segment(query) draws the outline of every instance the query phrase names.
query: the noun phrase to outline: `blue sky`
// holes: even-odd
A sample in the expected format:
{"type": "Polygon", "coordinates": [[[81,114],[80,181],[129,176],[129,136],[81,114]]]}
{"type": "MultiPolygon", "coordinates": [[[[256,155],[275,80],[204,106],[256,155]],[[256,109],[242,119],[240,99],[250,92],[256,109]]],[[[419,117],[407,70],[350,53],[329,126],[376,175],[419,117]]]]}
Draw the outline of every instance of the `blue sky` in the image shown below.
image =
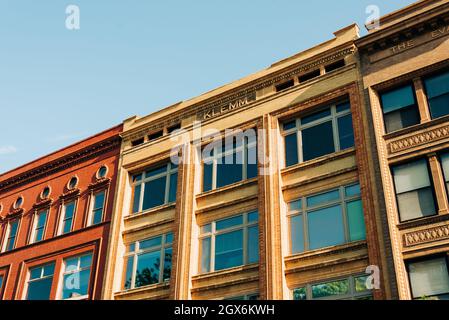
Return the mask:
{"type": "Polygon", "coordinates": [[[356,22],[362,27],[366,19],[365,8],[371,4],[379,5],[382,15],[414,2],[410,0],[319,0],[311,1],[289,0],[191,0],[70,0],[0,0],[0,173],[11,169],[120,123],[132,115],[144,115],[179,101],[188,99],[264,68],[272,63],[331,38],[336,30],[356,22]],[[70,3],[80,7],[80,30],[72,31],[65,28],[66,8],[70,3]]]}

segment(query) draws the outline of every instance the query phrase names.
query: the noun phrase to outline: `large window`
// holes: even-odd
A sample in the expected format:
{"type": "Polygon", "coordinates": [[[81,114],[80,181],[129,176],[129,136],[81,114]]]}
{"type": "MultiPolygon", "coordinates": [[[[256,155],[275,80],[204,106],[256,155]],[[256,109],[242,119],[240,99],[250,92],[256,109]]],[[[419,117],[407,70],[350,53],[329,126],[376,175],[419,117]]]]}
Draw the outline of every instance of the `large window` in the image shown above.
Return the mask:
{"type": "Polygon", "coordinates": [[[388,133],[420,123],[420,117],[413,86],[410,84],[384,93],[380,95],[383,110],[385,126],[388,133]]]}
{"type": "Polygon", "coordinates": [[[437,258],[421,261],[408,263],[408,269],[411,287],[412,295],[414,299],[425,299],[427,298],[441,300],[449,300],[449,276],[447,264],[447,260],[444,256],[443,257],[437,258]]]}
{"type": "Polygon", "coordinates": [[[258,262],[259,258],[259,251],[258,240],[259,236],[258,227],[258,212],[253,212],[236,216],[222,220],[216,221],[201,227],[200,242],[201,253],[200,270],[203,273],[217,271],[234,267],[258,262]]]}
{"type": "Polygon", "coordinates": [[[105,191],[101,191],[93,195],[92,204],[92,208],[90,214],[89,221],[89,225],[95,225],[100,223],[103,222],[104,209],[105,203],[105,191]]]}
{"type": "Polygon", "coordinates": [[[324,109],[296,120],[285,122],[283,125],[283,130],[286,167],[290,166],[310,160],[342,150],[350,148],[354,146],[354,139],[352,117],[349,102],[344,102],[324,109]]]}
{"type": "Polygon", "coordinates": [[[12,250],[15,248],[16,244],[17,237],[19,224],[19,219],[17,219],[12,221],[8,224],[7,231],[5,239],[5,243],[3,251],[7,252],[12,250]]]}
{"type": "Polygon", "coordinates": [[[441,155],[441,162],[442,166],[447,189],[448,193],[449,191],[449,153],[445,153],[441,155]]]}
{"type": "Polygon", "coordinates": [[[307,285],[303,287],[295,289],[293,292],[293,299],[296,300],[373,300],[372,291],[367,288],[367,276],[362,275],[360,276],[353,276],[346,278],[333,281],[330,281],[317,284],[307,285]]]}
{"type": "Polygon", "coordinates": [[[449,114],[449,72],[430,77],[424,80],[428,101],[432,118],[438,118],[449,114]]]}
{"type": "Polygon", "coordinates": [[[46,265],[32,268],[29,271],[29,279],[27,285],[27,289],[26,300],[49,300],[52,286],[55,267],[54,263],[46,265]]]}
{"type": "Polygon", "coordinates": [[[172,250],[173,234],[170,233],[153,238],[136,242],[128,245],[125,261],[126,268],[125,272],[124,289],[127,290],[164,282],[170,279],[172,264],[172,250]]]}
{"type": "Polygon", "coordinates": [[[240,135],[232,138],[232,143],[227,141],[225,143],[215,142],[211,145],[210,152],[204,152],[203,167],[203,190],[204,192],[219,188],[241,181],[253,178],[257,176],[257,139],[255,135],[251,136],[240,135]]]}
{"type": "Polygon", "coordinates": [[[395,185],[400,218],[402,222],[420,218],[437,214],[437,213],[433,189],[426,159],[422,159],[409,163],[393,167],[392,169],[395,185]]]}
{"type": "Polygon", "coordinates": [[[343,187],[324,193],[300,199],[289,204],[289,211],[291,251],[292,254],[301,253],[309,250],[313,250],[366,239],[364,217],[361,197],[360,192],[360,185],[354,185],[343,187]]]}
{"type": "Polygon", "coordinates": [[[59,227],[59,231],[58,234],[61,235],[66,234],[72,231],[76,205],[75,201],[73,201],[63,205],[62,209],[62,213],[59,227]]]}
{"type": "Polygon", "coordinates": [[[61,298],[65,300],[68,299],[76,300],[81,299],[87,299],[89,294],[89,287],[91,275],[92,259],[92,254],[90,253],[74,257],[68,258],[64,260],[64,270],[63,275],[62,282],[61,298]]]}
{"type": "Polygon", "coordinates": [[[31,237],[31,243],[35,243],[43,240],[44,239],[44,235],[47,218],[48,213],[47,209],[39,212],[35,215],[33,223],[33,227],[31,237]]]}
{"type": "Polygon", "coordinates": [[[166,204],[176,202],[177,183],[178,175],[178,167],[171,163],[169,163],[164,165],[153,168],[145,172],[133,176],[133,198],[132,213],[138,213],[166,204]]]}

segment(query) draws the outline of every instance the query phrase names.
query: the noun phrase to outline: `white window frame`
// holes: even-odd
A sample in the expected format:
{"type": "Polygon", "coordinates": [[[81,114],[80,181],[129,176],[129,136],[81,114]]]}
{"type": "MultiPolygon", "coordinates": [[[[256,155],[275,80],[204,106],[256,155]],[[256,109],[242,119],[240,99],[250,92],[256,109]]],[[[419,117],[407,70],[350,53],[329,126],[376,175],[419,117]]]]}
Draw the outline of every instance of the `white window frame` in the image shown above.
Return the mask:
{"type": "Polygon", "coordinates": [[[33,217],[32,231],[30,237],[30,244],[33,244],[45,240],[45,233],[47,228],[47,224],[48,218],[49,209],[44,209],[36,212],[33,217]],[[37,241],[35,237],[36,237],[37,233],[37,225],[39,220],[39,216],[42,214],[45,214],[46,216],[44,225],[43,230],[43,237],[41,240],[37,241]]]}
{"type": "Polygon", "coordinates": [[[77,200],[72,200],[65,202],[62,204],[59,222],[57,235],[59,236],[63,235],[68,234],[73,231],[77,209],[77,200]],[[64,220],[65,222],[66,220],[66,210],[67,206],[72,203],[74,204],[71,227],[70,231],[66,233],[63,233],[64,220]]]}
{"type": "Polygon", "coordinates": [[[86,252],[81,254],[73,256],[65,257],[62,263],[62,272],[60,272],[60,276],[58,290],[58,300],[84,300],[89,298],[89,294],[91,287],[91,282],[93,274],[94,269],[93,271],[92,267],[94,263],[94,256],[93,252],[86,252]],[[64,281],[64,276],[70,274],[74,274],[90,269],[89,282],[87,288],[87,294],[85,295],[71,298],[63,299],[64,281]],[[65,261],[72,259],[78,259],[77,265],[77,269],[69,272],[66,271],[67,266],[65,261]],[[87,268],[80,268],[81,258],[91,255],[91,265],[87,268]]]}
{"type": "Polygon", "coordinates": [[[17,244],[17,239],[20,229],[20,218],[16,218],[8,222],[7,226],[7,230],[5,234],[4,241],[2,249],[2,252],[9,252],[15,249],[17,244]],[[15,236],[13,237],[14,239],[14,241],[12,249],[7,251],[8,243],[11,238],[12,238],[10,232],[11,234],[11,228],[13,223],[17,223],[17,227],[15,236]]]}
{"type": "Polygon", "coordinates": [[[90,201],[88,219],[87,224],[88,228],[89,226],[93,226],[95,224],[93,223],[94,215],[94,210],[99,209],[101,208],[96,208],[95,209],[95,204],[96,198],[99,194],[103,193],[104,194],[104,198],[103,203],[101,209],[102,209],[102,215],[101,222],[100,222],[96,224],[95,225],[100,224],[104,222],[105,212],[107,201],[107,196],[108,194],[107,189],[102,189],[104,190],[99,190],[91,193],[90,201]]]}
{"type": "MultiPolygon", "coordinates": [[[[29,285],[31,282],[35,282],[48,278],[53,278],[55,277],[56,265],[56,261],[54,261],[41,265],[35,266],[28,268],[28,270],[26,280],[26,285],[23,292],[23,300],[26,300],[27,298],[28,293],[29,285]],[[41,268],[41,274],[40,278],[31,280],[30,278],[31,276],[31,269],[41,268]],[[53,263],[54,267],[53,274],[50,276],[43,276],[44,270],[46,266],[52,265],[53,263]]],[[[53,285],[54,279],[52,282],[52,287],[53,285]]]]}

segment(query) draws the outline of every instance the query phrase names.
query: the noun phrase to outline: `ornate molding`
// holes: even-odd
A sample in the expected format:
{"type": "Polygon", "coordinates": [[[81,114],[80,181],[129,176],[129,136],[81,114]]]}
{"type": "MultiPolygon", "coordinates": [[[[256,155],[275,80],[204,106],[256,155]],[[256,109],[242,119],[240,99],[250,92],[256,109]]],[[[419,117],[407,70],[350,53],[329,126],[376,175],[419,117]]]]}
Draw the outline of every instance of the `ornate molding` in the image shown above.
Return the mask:
{"type": "Polygon", "coordinates": [[[412,232],[404,234],[403,241],[404,247],[410,247],[428,243],[441,240],[449,239],[449,225],[442,225],[444,226],[435,227],[423,230],[417,231],[412,232]]]}
{"type": "Polygon", "coordinates": [[[64,202],[65,202],[74,198],[78,197],[81,193],[80,189],[76,189],[78,188],[71,190],[70,190],[65,193],[64,194],[60,196],[60,200],[64,202]]]}
{"type": "Polygon", "coordinates": [[[34,210],[38,210],[43,208],[50,207],[52,205],[53,201],[53,199],[49,198],[42,200],[32,205],[34,210]]]}
{"type": "Polygon", "coordinates": [[[438,128],[433,129],[425,132],[421,132],[412,136],[397,140],[389,143],[388,147],[390,155],[409,149],[441,140],[449,137],[449,125],[446,126],[438,128]]]}
{"type": "Polygon", "coordinates": [[[102,179],[97,179],[97,181],[93,183],[89,184],[88,189],[92,191],[95,190],[96,190],[109,186],[111,182],[111,179],[109,178],[100,178],[102,179]]]}

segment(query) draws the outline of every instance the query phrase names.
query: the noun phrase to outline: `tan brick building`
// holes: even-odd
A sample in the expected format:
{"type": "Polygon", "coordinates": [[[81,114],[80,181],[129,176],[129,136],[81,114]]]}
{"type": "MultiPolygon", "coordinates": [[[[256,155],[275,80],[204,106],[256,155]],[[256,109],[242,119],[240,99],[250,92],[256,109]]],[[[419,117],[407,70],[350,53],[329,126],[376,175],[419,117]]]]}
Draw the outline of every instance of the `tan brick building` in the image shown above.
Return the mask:
{"type": "Polygon", "coordinates": [[[359,38],[357,25],[352,25],[336,32],[333,39],[277,63],[262,71],[187,101],[176,104],[144,117],[134,117],[124,121],[123,143],[118,176],[118,186],[103,297],[109,299],[388,299],[396,297],[395,275],[388,263],[391,256],[386,220],[382,220],[382,197],[377,191],[375,163],[371,156],[376,150],[370,137],[368,109],[360,94],[360,77],[355,40],[359,38]],[[379,278],[379,286],[372,290],[366,287],[368,265],[379,278]],[[184,160],[179,166],[170,161],[173,154],[180,154],[184,160]],[[229,129],[245,130],[243,135],[228,133],[229,129]],[[258,156],[256,150],[264,156],[258,162],[250,161],[258,156]],[[181,138],[185,142],[182,148],[176,148],[181,138]],[[219,147],[222,140],[226,146],[219,147]]]}
{"type": "Polygon", "coordinates": [[[373,129],[375,140],[379,155],[373,157],[380,167],[378,174],[383,187],[378,189],[378,197],[385,196],[386,212],[382,212],[388,219],[399,295],[400,299],[449,298],[448,254],[449,250],[449,209],[447,184],[449,177],[449,1],[445,0],[422,1],[383,17],[380,22],[380,29],[372,30],[367,36],[355,41],[360,53],[365,97],[370,103],[370,125],[373,129]]]}

